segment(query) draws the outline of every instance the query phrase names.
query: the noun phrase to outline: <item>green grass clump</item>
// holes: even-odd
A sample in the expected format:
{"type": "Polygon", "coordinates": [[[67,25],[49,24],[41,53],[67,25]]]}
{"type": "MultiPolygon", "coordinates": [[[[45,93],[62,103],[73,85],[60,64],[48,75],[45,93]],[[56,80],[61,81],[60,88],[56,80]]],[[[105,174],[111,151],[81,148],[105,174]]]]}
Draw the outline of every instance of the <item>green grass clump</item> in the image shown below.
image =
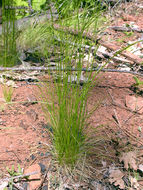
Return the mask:
{"type": "Polygon", "coordinates": [[[51,104],[46,104],[47,111],[50,113],[51,122],[52,126],[52,136],[55,154],[58,160],[61,164],[75,164],[76,161],[81,155],[85,150],[84,149],[84,143],[86,136],[83,131],[86,124],[86,118],[87,112],[86,108],[87,92],[88,92],[87,87],[82,87],[85,88],[81,90],[80,86],[75,84],[76,85],[71,85],[71,84],[67,82],[68,78],[67,75],[63,81],[63,85],[60,84],[62,83],[58,83],[54,90],[55,90],[54,96],[57,96],[57,105],[55,105],[55,101],[51,104]]]}
{"type": "MultiPolygon", "coordinates": [[[[84,43],[84,39],[82,37],[82,33],[79,34],[79,36],[72,36],[70,39],[70,35],[62,32],[58,32],[58,37],[60,40],[59,42],[54,38],[58,31],[51,33],[51,39],[53,39],[54,48],[54,52],[60,55],[63,54],[63,59],[59,59],[57,63],[57,71],[51,77],[51,82],[43,82],[41,85],[45,87],[40,87],[41,96],[43,103],[42,105],[46,118],[50,119],[52,129],[50,129],[52,138],[54,155],[61,165],[65,164],[70,166],[74,166],[79,159],[85,158],[87,150],[86,139],[87,141],[87,135],[85,132],[86,127],[88,126],[87,121],[88,121],[89,111],[87,108],[87,103],[89,92],[94,81],[95,75],[93,75],[92,71],[87,73],[83,73],[82,68],[83,68],[84,56],[85,53],[82,49],[82,44],[84,43]],[[76,72],[71,71],[70,69],[73,64],[75,68],[77,68],[76,72]],[[68,41],[78,44],[78,46],[70,45],[68,41]],[[65,67],[67,70],[65,71],[61,69],[65,67]],[[85,81],[82,81],[82,77],[85,77],[85,81]]],[[[87,59],[87,68],[92,67],[92,63],[89,64],[87,59]]],[[[86,27],[87,22],[84,27],[82,24],[82,28],[86,27]]]]}
{"type": "MultiPolygon", "coordinates": [[[[24,37],[21,36],[21,40],[18,41],[20,42],[24,41],[20,45],[26,48],[34,48],[38,46],[40,52],[46,57],[47,61],[49,61],[50,57],[59,58],[55,62],[57,71],[50,73],[49,71],[50,82],[41,82],[42,85],[39,85],[40,91],[40,97],[42,100],[42,107],[46,118],[48,122],[50,121],[51,126],[50,130],[53,146],[53,153],[56,159],[62,165],[75,166],[76,162],[80,159],[85,158],[86,153],[88,152],[87,147],[90,148],[87,145],[88,134],[85,132],[88,125],[89,110],[87,108],[87,103],[89,92],[94,81],[96,73],[93,74],[92,71],[87,73],[83,73],[82,68],[86,66],[87,69],[92,67],[92,63],[87,60],[84,63],[84,57],[90,54],[90,47],[88,52],[83,51],[83,45],[87,43],[87,39],[83,38],[83,33],[91,29],[97,34],[98,28],[98,20],[101,16],[100,9],[93,9],[89,19],[88,13],[89,9],[85,8],[79,11],[80,7],[77,7],[73,13],[69,16],[63,19],[59,18],[59,20],[55,23],[64,28],[65,26],[79,31],[77,35],[73,35],[54,28],[54,23],[49,21],[48,23],[40,24],[29,30],[27,29],[24,37]],[[73,72],[70,67],[73,67],[77,69],[77,71],[73,72]],[[69,27],[70,20],[73,21],[71,25],[69,27]]],[[[89,47],[94,44],[88,40],[89,47]]],[[[21,34],[24,36],[24,33],[21,34]]]]}
{"type": "MultiPolygon", "coordinates": [[[[58,81],[53,87],[49,87],[48,83],[44,84],[47,93],[46,100],[47,103],[42,105],[47,117],[48,112],[51,120],[52,130],[52,137],[54,148],[54,152],[57,159],[61,164],[68,164],[74,165],[75,163],[81,156],[85,151],[84,147],[85,145],[86,134],[84,132],[87,122],[87,116],[88,112],[86,107],[89,88],[90,84],[89,80],[87,85],[86,83],[81,89],[79,82],[76,84],[72,84],[69,80],[71,76],[70,70],[66,75],[64,73],[64,79],[59,76],[58,81]]],[[[76,81],[79,81],[78,76],[76,81]]],[[[77,75],[72,75],[75,77],[77,75]]]]}

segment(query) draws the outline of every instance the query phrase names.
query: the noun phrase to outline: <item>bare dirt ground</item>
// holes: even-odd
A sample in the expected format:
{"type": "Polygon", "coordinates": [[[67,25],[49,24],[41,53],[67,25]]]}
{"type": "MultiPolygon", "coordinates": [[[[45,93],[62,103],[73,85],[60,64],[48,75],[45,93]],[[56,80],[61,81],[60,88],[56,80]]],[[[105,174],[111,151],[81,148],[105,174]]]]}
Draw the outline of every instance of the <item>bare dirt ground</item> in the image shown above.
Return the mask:
{"type": "MultiPolygon", "coordinates": [[[[0,175],[5,177],[6,171],[6,166],[10,167],[19,163],[21,167],[25,168],[33,164],[41,162],[48,163],[50,159],[50,154],[48,148],[45,144],[50,144],[50,138],[47,128],[46,130],[47,123],[44,117],[44,114],[39,103],[27,103],[23,101],[36,101],[36,90],[37,86],[33,84],[28,84],[25,82],[17,81],[16,84],[19,87],[14,89],[14,93],[12,99],[13,104],[9,104],[5,105],[3,99],[2,84],[0,87],[0,160],[0,175]],[[22,102],[24,103],[17,103],[22,102]]],[[[131,88],[134,82],[133,75],[125,73],[101,73],[100,79],[93,88],[88,102],[91,106],[95,105],[100,101],[99,106],[91,118],[92,124],[95,128],[102,125],[105,127],[104,130],[105,135],[110,138],[119,136],[124,144],[128,143],[129,139],[137,149],[143,145],[143,95],[137,95],[131,88]],[[138,109],[135,105],[135,102],[139,102],[138,109]],[[134,97],[137,99],[132,99],[134,97]]],[[[137,5],[143,2],[138,0],[136,4],[132,2],[123,4],[121,9],[119,9],[117,14],[113,17],[112,26],[120,26],[124,24],[130,24],[130,22],[134,22],[139,28],[143,29],[143,8],[139,8],[137,5]]],[[[124,33],[115,31],[111,29],[107,29],[108,34],[102,38],[105,40],[121,46],[126,44],[129,41],[138,40],[143,34],[135,32],[129,37],[124,33]]],[[[116,157],[116,151],[114,146],[112,152],[106,150],[101,153],[105,154],[108,153],[112,158],[116,157]]]]}
{"type": "MultiPolygon", "coordinates": [[[[51,156],[47,146],[45,146],[45,143],[50,145],[50,137],[47,129],[46,128],[47,122],[45,121],[43,112],[39,103],[32,104],[30,103],[16,103],[14,102],[19,102],[26,101],[30,99],[36,101],[35,91],[36,85],[29,85],[24,82],[16,82],[18,88],[14,89],[13,99],[11,100],[16,104],[5,105],[0,112],[0,137],[1,141],[0,148],[0,162],[1,174],[2,176],[6,174],[6,167],[10,167],[14,165],[16,169],[18,162],[22,168],[25,168],[36,163],[42,162],[48,165],[51,156]]],[[[110,140],[118,137],[114,134],[118,134],[124,145],[133,139],[132,143],[137,147],[141,147],[143,144],[142,136],[143,138],[143,131],[138,128],[142,127],[143,119],[143,113],[133,112],[136,111],[126,106],[126,98],[129,96],[137,96],[130,88],[134,81],[131,74],[111,73],[101,73],[100,79],[98,83],[94,86],[91,92],[89,99],[89,105],[93,106],[100,102],[99,106],[91,118],[91,123],[94,128],[103,125],[105,130],[100,129],[110,140]]],[[[110,145],[109,150],[103,150],[99,153],[107,154],[112,159],[116,157],[116,151],[118,151],[111,146],[110,145]]],[[[116,148],[119,149],[124,150],[124,146],[116,148]]],[[[2,98],[2,89],[0,92],[2,98]]],[[[100,161],[98,161],[101,165],[100,161]]]]}

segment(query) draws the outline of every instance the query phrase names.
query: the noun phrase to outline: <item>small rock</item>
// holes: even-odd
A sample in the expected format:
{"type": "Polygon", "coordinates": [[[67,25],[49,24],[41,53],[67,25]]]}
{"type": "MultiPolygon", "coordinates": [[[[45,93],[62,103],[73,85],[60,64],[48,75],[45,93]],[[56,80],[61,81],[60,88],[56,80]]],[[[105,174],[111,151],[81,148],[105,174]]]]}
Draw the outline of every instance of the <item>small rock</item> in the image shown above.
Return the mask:
{"type": "Polygon", "coordinates": [[[76,75],[72,75],[68,77],[68,82],[71,83],[75,84],[79,83],[81,86],[85,83],[87,83],[89,79],[86,77],[85,78],[82,72],[80,77],[79,79],[76,75]]]}
{"type": "Polygon", "coordinates": [[[44,164],[40,163],[39,164],[40,168],[41,166],[41,171],[43,174],[46,170],[46,166],[44,164]]]}
{"type": "Polygon", "coordinates": [[[143,98],[141,97],[130,96],[126,96],[126,106],[132,110],[132,111],[136,111],[141,114],[143,113],[143,98]]]}
{"type": "Polygon", "coordinates": [[[58,65],[54,62],[52,62],[48,64],[48,67],[56,67],[58,65]]]}
{"type": "Polygon", "coordinates": [[[40,164],[33,164],[35,165],[31,165],[29,168],[25,169],[24,174],[28,174],[33,172],[37,172],[37,174],[31,175],[30,175],[28,179],[30,180],[29,185],[29,190],[35,190],[40,187],[42,179],[41,178],[41,169],[39,165],[40,164]]]}

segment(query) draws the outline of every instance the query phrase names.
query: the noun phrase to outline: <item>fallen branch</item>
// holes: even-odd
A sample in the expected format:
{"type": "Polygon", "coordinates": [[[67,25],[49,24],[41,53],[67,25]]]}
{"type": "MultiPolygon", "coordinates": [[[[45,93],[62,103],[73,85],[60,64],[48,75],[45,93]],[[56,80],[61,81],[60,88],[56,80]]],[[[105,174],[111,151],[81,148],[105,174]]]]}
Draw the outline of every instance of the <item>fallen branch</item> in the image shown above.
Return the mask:
{"type": "Polygon", "coordinates": [[[108,27],[116,31],[130,32],[133,31],[140,33],[143,33],[143,29],[141,29],[130,27],[114,26],[110,27],[108,27]]]}
{"type": "Polygon", "coordinates": [[[115,56],[114,57],[112,53],[104,52],[102,52],[98,50],[97,49],[97,53],[101,53],[103,57],[104,55],[104,58],[107,58],[113,60],[114,62],[121,63],[126,63],[133,64],[133,61],[128,61],[130,60],[125,59],[115,56]]]}
{"type": "Polygon", "coordinates": [[[143,74],[141,73],[136,72],[132,71],[120,70],[115,69],[103,68],[103,70],[101,65],[100,67],[92,68],[84,68],[80,69],[74,68],[62,68],[58,69],[57,67],[30,67],[26,68],[14,67],[13,68],[9,67],[5,68],[6,67],[0,67],[0,71],[51,71],[49,72],[54,71],[66,71],[64,72],[69,71],[81,71],[88,72],[95,71],[99,72],[97,71],[108,72],[112,72],[127,73],[135,75],[142,76],[143,78],[143,74]]]}
{"type": "MultiPolygon", "coordinates": [[[[96,48],[98,47],[92,46],[92,47],[88,45],[82,45],[84,44],[80,45],[80,47],[81,47],[88,51],[89,50],[94,52],[95,50],[96,52],[96,53],[99,57],[103,58],[110,59],[116,62],[125,63],[133,64],[133,61],[128,61],[130,60],[125,59],[115,56],[111,53],[105,52],[104,50],[104,52],[98,49],[96,48]]],[[[68,41],[62,40],[55,37],[56,40],[63,43],[67,43],[73,46],[75,46],[79,47],[79,44],[68,41]]]]}
{"type": "MultiPolygon", "coordinates": [[[[70,34],[78,36],[81,36],[85,38],[93,41],[97,44],[99,44],[113,51],[118,52],[120,53],[117,54],[120,54],[125,57],[134,62],[138,64],[141,64],[143,61],[143,59],[140,58],[132,53],[121,49],[121,51],[120,51],[120,47],[111,43],[104,42],[103,40],[97,39],[97,36],[89,32],[83,32],[73,29],[66,27],[64,27],[64,28],[57,24],[55,24],[53,25],[54,29],[64,32],[68,32],[70,34]]],[[[136,41],[138,42],[132,43],[135,44],[141,41],[136,41]]],[[[123,48],[123,49],[127,49],[128,47],[127,48],[123,48]]]]}
{"type": "MultiPolygon", "coordinates": [[[[139,64],[143,63],[143,59],[140,58],[136,55],[130,52],[125,50],[126,51],[122,51],[118,54],[121,54],[123,56],[136,63],[139,64]]],[[[99,43],[103,46],[111,50],[116,52],[117,51],[121,48],[120,47],[116,45],[102,41],[101,39],[99,43]]],[[[138,41],[133,44],[135,44],[136,43],[141,41],[138,41]]]]}
{"type": "Polygon", "coordinates": [[[38,174],[38,172],[36,171],[34,172],[33,172],[26,174],[16,176],[8,178],[7,178],[0,180],[0,183],[6,181],[8,181],[20,178],[25,178],[32,175],[38,174]]]}

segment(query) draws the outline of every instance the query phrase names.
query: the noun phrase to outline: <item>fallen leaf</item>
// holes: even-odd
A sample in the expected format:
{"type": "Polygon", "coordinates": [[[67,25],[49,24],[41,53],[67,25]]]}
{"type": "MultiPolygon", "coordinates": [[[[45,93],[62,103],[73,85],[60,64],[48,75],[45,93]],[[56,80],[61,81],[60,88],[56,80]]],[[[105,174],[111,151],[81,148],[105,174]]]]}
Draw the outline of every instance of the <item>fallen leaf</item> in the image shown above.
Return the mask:
{"type": "Polygon", "coordinates": [[[125,189],[125,185],[123,179],[122,179],[124,175],[119,169],[112,169],[108,172],[110,173],[109,176],[109,181],[112,185],[114,183],[115,186],[119,186],[120,189],[125,189]]]}
{"type": "Polygon", "coordinates": [[[120,158],[120,162],[122,162],[123,160],[124,166],[124,167],[127,171],[129,167],[134,170],[137,170],[136,157],[136,153],[131,151],[132,152],[128,152],[122,153],[122,156],[120,158]]]}

